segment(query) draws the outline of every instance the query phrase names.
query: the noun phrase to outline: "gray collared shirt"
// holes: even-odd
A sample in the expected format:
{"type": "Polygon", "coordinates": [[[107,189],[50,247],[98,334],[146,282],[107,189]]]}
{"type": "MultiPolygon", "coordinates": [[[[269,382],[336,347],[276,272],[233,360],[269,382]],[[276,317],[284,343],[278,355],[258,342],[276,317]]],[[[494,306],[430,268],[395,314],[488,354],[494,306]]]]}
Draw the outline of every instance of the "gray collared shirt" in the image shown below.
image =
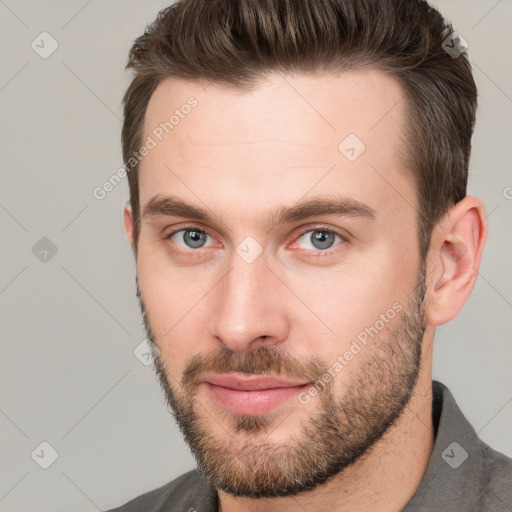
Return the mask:
{"type": "MultiPolygon", "coordinates": [[[[464,416],[447,387],[438,381],[433,381],[433,408],[432,415],[436,438],[430,461],[425,474],[416,492],[402,512],[450,511],[463,512],[512,512],[512,459],[494,450],[478,438],[473,428],[464,416]]],[[[161,487],[140,496],[120,507],[108,512],[218,512],[217,494],[197,470],[192,470],[161,487]]]]}

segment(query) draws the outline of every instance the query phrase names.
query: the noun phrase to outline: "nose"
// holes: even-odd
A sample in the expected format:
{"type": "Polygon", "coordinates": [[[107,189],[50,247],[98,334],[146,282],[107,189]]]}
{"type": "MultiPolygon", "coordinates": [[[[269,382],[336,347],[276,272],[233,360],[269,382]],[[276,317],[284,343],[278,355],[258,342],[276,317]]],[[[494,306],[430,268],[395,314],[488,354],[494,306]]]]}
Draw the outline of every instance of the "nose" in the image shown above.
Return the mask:
{"type": "Polygon", "coordinates": [[[209,334],[220,341],[231,350],[240,352],[263,345],[279,345],[287,338],[290,330],[289,316],[286,307],[286,294],[282,283],[267,265],[263,255],[251,263],[246,262],[237,254],[233,254],[230,269],[215,289],[215,294],[212,299],[216,305],[209,320],[208,325],[209,334]]]}

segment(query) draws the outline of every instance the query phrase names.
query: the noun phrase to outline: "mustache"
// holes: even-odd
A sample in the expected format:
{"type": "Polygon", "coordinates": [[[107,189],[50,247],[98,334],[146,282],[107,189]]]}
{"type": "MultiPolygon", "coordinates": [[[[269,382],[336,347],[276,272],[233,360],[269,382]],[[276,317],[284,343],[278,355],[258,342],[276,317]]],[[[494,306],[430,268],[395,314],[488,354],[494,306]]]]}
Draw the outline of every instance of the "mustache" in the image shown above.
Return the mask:
{"type": "Polygon", "coordinates": [[[301,358],[292,355],[282,349],[269,346],[262,346],[250,351],[236,352],[225,346],[219,350],[205,354],[197,354],[188,360],[182,375],[181,384],[186,391],[191,392],[201,381],[201,377],[207,373],[228,373],[233,372],[257,375],[270,375],[316,381],[328,370],[328,364],[315,357],[301,358]]]}

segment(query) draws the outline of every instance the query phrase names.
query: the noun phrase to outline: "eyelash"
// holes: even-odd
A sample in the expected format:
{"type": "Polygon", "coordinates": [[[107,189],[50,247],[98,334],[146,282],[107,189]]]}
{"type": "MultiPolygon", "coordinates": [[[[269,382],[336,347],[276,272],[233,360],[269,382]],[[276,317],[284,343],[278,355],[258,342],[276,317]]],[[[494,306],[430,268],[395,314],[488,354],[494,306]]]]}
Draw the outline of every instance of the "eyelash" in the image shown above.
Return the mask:
{"type": "MultiPolygon", "coordinates": [[[[331,254],[339,245],[344,245],[347,241],[346,236],[324,225],[317,225],[304,230],[296,237],[297,241],[299,239],[308,232],[319,231],[337,236],[341,239],[341,242],[332,248],[330,248],[323,250],[307,250],[309,251],[313,251],[313,257],[320,257],[331,254]]],[[[161,238],[166,241],[171,239],[176,234],[183,231],[197,231],[201,233],[204,233],[213,238],[207,231],[197,226],[189,225],[180,228],[161,238]]],[[[179,250],[180,253],[189,255],[195,253],[198,257],[199,255],[208,248],[199,248],[197,249],[191,249],[187,251],[179,250]]]]}

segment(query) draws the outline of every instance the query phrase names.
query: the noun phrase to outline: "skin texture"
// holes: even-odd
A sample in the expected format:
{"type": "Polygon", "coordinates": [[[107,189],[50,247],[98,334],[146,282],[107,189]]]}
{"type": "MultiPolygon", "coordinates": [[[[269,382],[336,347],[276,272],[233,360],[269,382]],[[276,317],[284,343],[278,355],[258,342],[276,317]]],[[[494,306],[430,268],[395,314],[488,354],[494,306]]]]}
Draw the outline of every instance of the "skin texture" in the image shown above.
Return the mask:
{"type": "MultiPolygon", "coordinates": [[[[139,177],[141,210],[155,197],[172,196],[209,212],[209,221],[192,217],[153,215],[142,218],[136,255],[139,294],[148,334],[158,349],[157,368],[165,393],[202,468],[218,487],[221,511],[317,510],[401,510],[416,491],[427,467],[434,441],[431,413],[432,348],[435,327],[455,318],[473,289],[487,233],[483,204],[471,196],[453,206],[434,230],[423,273],[416,224],[418,203],[413,178],[398,157],[406,138],[401,130],[405,113],[402,87],[392,78],[371,69],[330,76],[271,75],[249,93],[213,84],[167,79],[157,87],[148,106],[143,140],[193,95],[199,104],[141,160],[139,177]],[[334,376],[324,390],[305,404],[294,398],[263,417],[230,414],[213,401],[201,381],[207,371],[241,371],[302,377],[313,383],[354,345],[350,344],[380,319],[383,326],[334,376]],[[270,210],[336,194],[373,208],[375,219],[323,214],[284,224],[268,223],[270,210]],[[337,147],[350,134],[355,134],[367,148],[352,162],[337,147]],[[207,232],[203,248],[188,247],[182,231],[165,240],[168,235],[186,227],[207,232]],[[326,229],[338,233],[327,250],[312,244],[311,235],[326,229]],[[395,304],[401,309],[390,319],[386,314],[395,304]],[[259,253],[250,263],[242,255],[259,253]],[[333,459],[316,467],[310,461],[333,459]],[[301,482],[293,488],[291,475],[301,482]]],[[[124,212],[125,230],[133,248],[133,221],[129,207],[124,212]]]]}

